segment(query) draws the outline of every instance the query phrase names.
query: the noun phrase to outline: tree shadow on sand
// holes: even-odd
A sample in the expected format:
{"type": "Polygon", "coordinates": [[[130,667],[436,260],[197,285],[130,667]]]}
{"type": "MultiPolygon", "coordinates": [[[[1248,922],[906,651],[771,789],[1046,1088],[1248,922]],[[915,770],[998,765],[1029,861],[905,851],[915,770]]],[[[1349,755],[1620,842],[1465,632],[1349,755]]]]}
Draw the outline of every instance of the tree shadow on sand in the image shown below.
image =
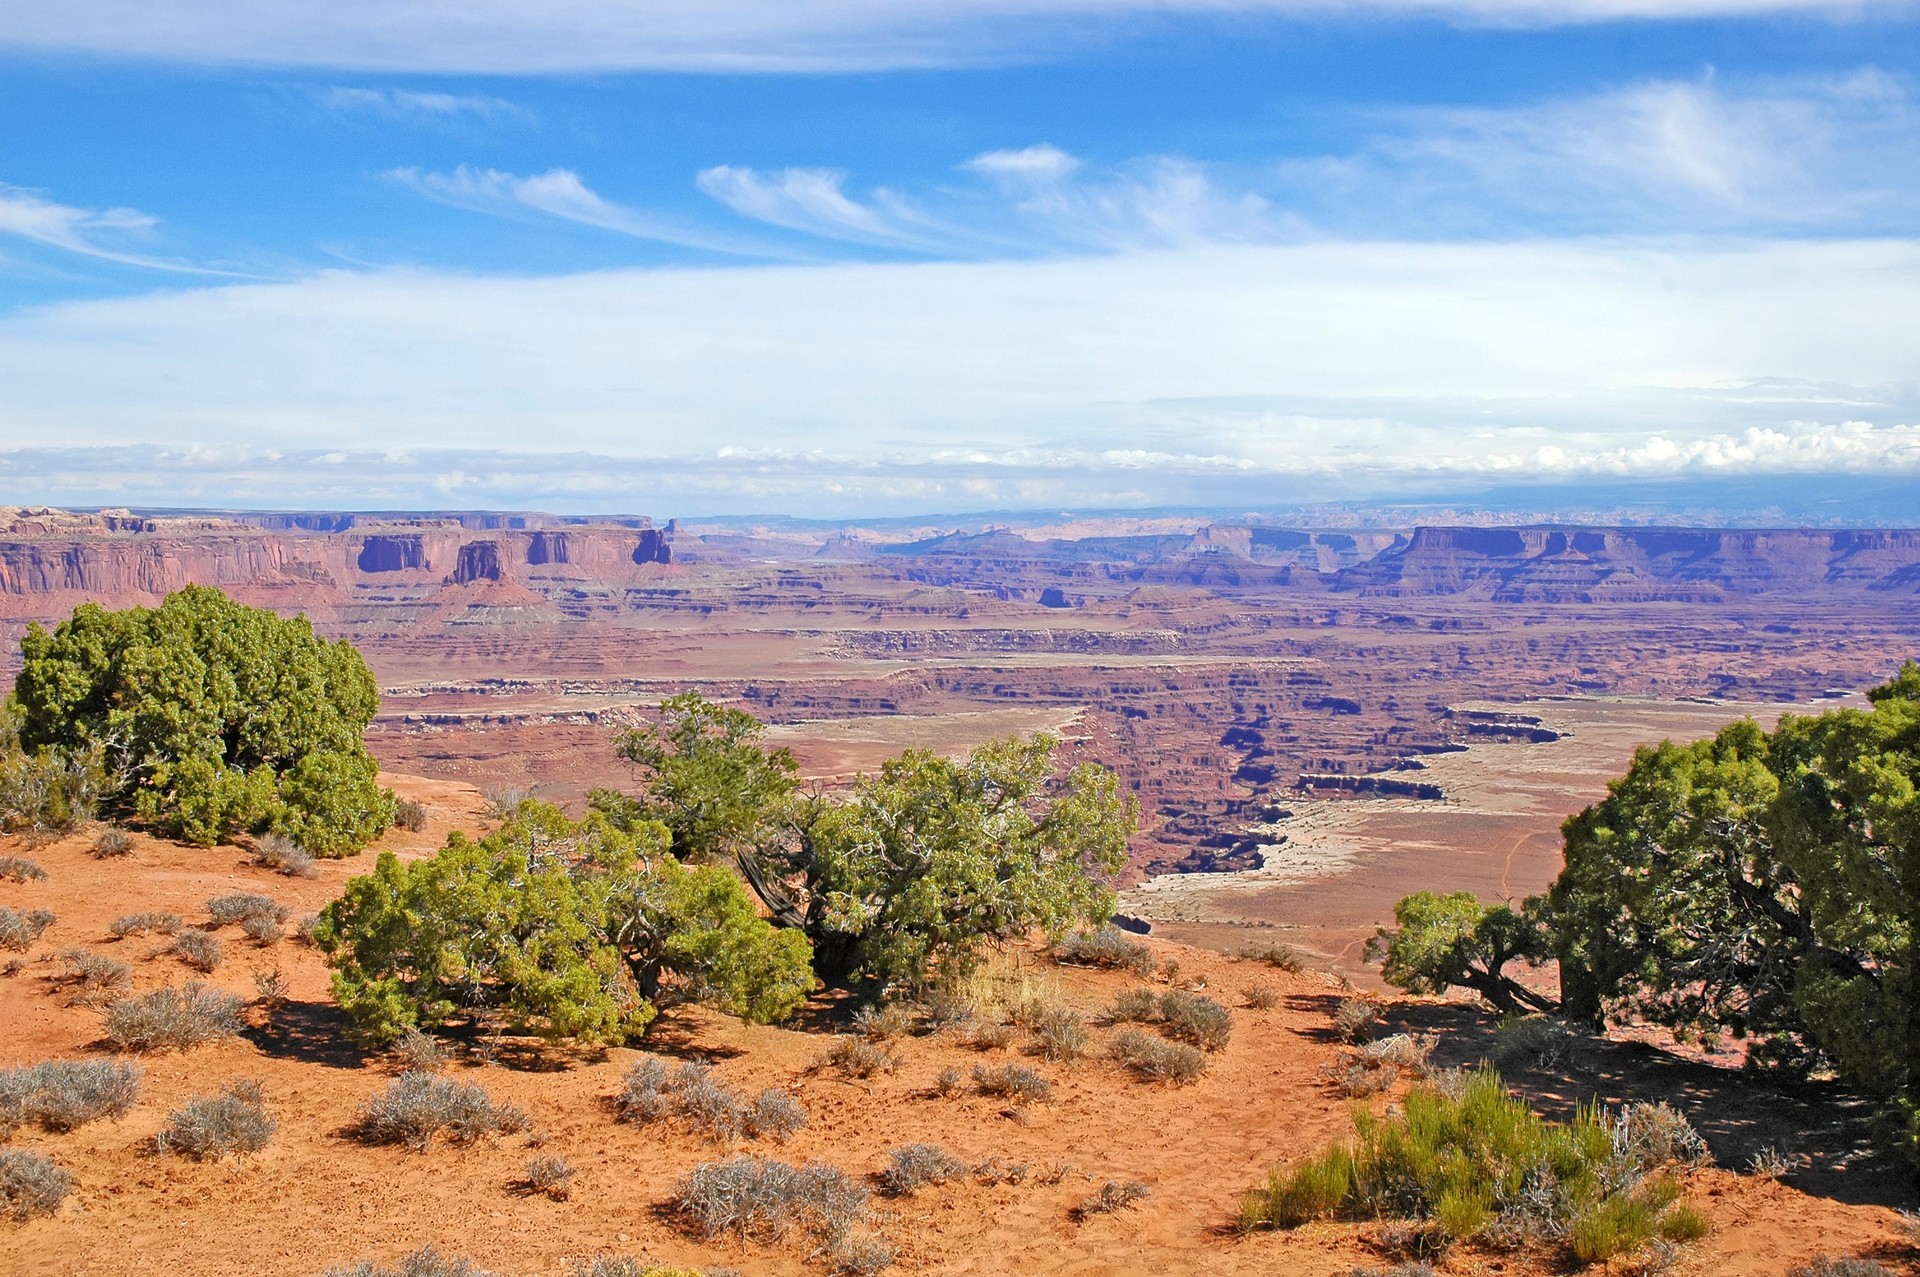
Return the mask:
{"type": "MultiPolygon", "coordinates": [[[[1837,1085],[1823,1082],[1789,1084],[1688,1059],[1647,1043],[1590,1038],[1577,1041],[1562,1063],[1511,1061],[1500,1070],[1505,1081],[1553,1119],[1567,1120],[1581,1103],[1665,1102],[1679,1110],[1706,1140],[1718,1165],[1744,1171],[1756,1155],[1772,1148],[1795,1161],[1782,1181],[1801,1191],[1841,1202],[1911,1209],[1919,1199],[1912,1174],[1902,1159],[1874,1138],[1872,1102],[1837,1085]]],[[[1433,1062],[1442,1067],[1470,1066],[1495,1057],[1497,1019],[1471,1004],[1391,1004],[1386,1029],[1439,1034],[1433,1062]]]]}

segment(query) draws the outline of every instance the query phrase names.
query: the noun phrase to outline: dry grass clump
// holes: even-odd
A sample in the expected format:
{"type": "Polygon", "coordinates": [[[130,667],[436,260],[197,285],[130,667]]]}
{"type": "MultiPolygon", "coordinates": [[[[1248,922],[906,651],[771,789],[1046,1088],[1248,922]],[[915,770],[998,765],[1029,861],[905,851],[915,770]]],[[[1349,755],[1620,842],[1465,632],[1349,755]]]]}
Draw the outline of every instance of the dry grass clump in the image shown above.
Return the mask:
{"type": "Polygon", "coordinates": [[[218,938],[209,931],[197,928],[190,928],[180,932],[167,951],[177,957],[186,965],[204,973],[211,973],[218,967],[223,959],[223,948],[218,938]]]}
{"type": "Polygon", "coordinates": [[[283,933],[280,923],[272,915],[260,914],[245,919],[241,924],[243,934],[249,939],[262,946],[269,946],[279,941],[282,937],[283,933]]]}
{"type": "Polygon", "coordinates": [[[239,998],[195,981],[181,989],[163,988],[114,1000],[103,1011],[104,1034],[116,1049],[138,1052],[182,1050],[238,1033],[241,1026],[239,998]]]}
{"type": "Polygon", "coordinates": [[[766,1089],[748,1103],[716,1081],[707,1067],[690,1061],[671,1071],[659,1057],[648,1056],[630,1068],[612,1104],[621,1120],[641,1123],[668,1118],[676,1119],[715,1142],[725,1143],[744,1135],[751,1139],[766,1136],[783,1142],[807,1124],[808,1114],[796,1099],[779,1089],[766,1089]]]}
{"type": "Polygon", "coordinates": [[[1272,985],[1264,984],[1257,984],[1248,987],[1242,994],[1248,1008],[1256,1010],[1271,1010],[1279,1005],[1281,998],[1280,991],[1272,985]]]}
{"type": "Polygon", "coordinates": [[[1242,948],[1236,956],[1242,960],[1260,962],[1282,971],[1297,972],[1303,969],[1304,962],[1300,954],[1290,946],[1280,942],[1272,942],[1264,945],[1249,945],[1242,948]]]}
{"type": "Polygon", "coordinates": [[[1065,965],[1086,966],[1127,971],[1141,978],[1150,978],[1155,968],[1151,950],[1116,926],[1108,925],[1095,930],[1069,935],[1054,945],[1052,955],[1055,962],[1065,965]]]}
{"type": "Polygon", "coordinates": [[[1035,1039],[1034,1051],[1049,1061],[1064,1061],[1077,1059],[1084,1055],[1089,1039],[1089,1031],[1086,1019],[1079,1012],[1067,1007],[1053,1007],[1040,1014],[1029,1028],[1035,1039]]]}
{"type": "Polygon", "coordinates": [[[708,1240],[728,1233],[763,1241],[780,1240],[798,1229],[811,1237],[839,1273],[870,1275],[892,1263],[893,1249],[880,1235],[867,1231],[871,1219],[867,1191],[838,1169],[817,1163],[799,1167],[772,1159],[741,1155],[725,1161],[698,1165],[680,1181],[671,1203],[686,1229],[708,1240]]]}
{"type": "Polygon", "coordinates": [[[1346,1277],[1437,1277],[1436,1271],[1428,1264],[1422,1261],[1407,1261],[1386,1269],[1365,1265],[1357,1267],[1349,1271],[1346,1277]]]}
{"type": "Polygon", "coordinates": [[[270,833],[259,839],[252,863],[289,877],[309,879],[319,876],[315,857],[291,839],[282,835],[270,833]]]}
{"type": "Polygon", "coordinates": [[[529,1159],[525,1165],[524,1190],[531,1194],[542,1194],[555,1201],[569,1201],[577,1171],[562,1157],[555,1155],[542,1155],[529,1159]]]}
{"type": "Polygon", "coordinates": [[[1226,1007],[1210,997],[1180,990],[1173,990],[1161,995],[1159,1008],[1162,1031],[1175,1039],[1188,1042],[1208,1052],[1216,1052],[1225,1048],[1231,1036],[1232,1016],[1226,1007]]]}
{"type": "Polygon", "coordinates": [[[1876,1261],[1866,1257],[1835,1257],[1821,1256],[1806,1264],[1795,1267],[1788,1273],[1788,1277],[1896,1277],[1892,1271],[1876,1261]]]}
{"type": "Polygon", "coordinates": [[[0,1150],[0,1216],[19,1223],[54,1213],[72,1190],[73,1176],[47,1156],[23,1150],[0,1150]]]}
{"type": "Polygon", "coordinates": [[[144,936],[150,933],[166,935],[175,935],[181,930],[183,921],[179,915],[166,912],[143,912],[118,916],[109,925],[109,933],[117,938],[144,936]]]}
{"type": "Polygon", "coordinates": [[[960,1044],[979,1051],[1003,1050],[1010,1046],[1018,1034],[1012,1025],[999,1023],[974,1023],[961,1035],[960,1044]]]}
{"type": "Polygon", "coordinates": [[[47,910],[20,911],[0,905],[0,950],[27,951],[57,920],[57,915],[47,910]]]}
{"type": "Polygon", "coordinates": [[[1591,1036],[1567,1020],[1541,1015],[1533,1015],[1507,1020],[1496,1031],[1494,1060],[1503,1067],[1537,1067],[1550,1070],[1562,1068],[1575,1062],[1591,1043],[1591,1036]]]}
{"type": "Polygon", "coordinates": [[[255,893],[233,893],[209,899],[205,904],[212,928],[242,923],[257,917],[270,917],[276,922],[285,923],[291,911],[266,896],[255,893]]]}
{"type": "Polygon", "coordinates": [[[1377,1000],[1362,995],[1342,998],[1336,1008],[1333,1023],[1334,1035],[1342,1042],[1357,1044],[1371,1037],[1382,1021],[1382,1010],[1377,1000]]]}
{"type": "Polygon", "coordinates": [[[0,1138],[8,1137],[21,1126],[36,1124],[51,1132],[66,1132],[96,1120],[122,1117],[133,1107],[139,1091],[140,1071],[125,1062],[92,1060],[88,1061],[52,1061],[0,1071],[0,1138]]]}
{"type": "Polygon", "coordinates": [[[1159,994],[1149,987],[1141,986],[1121,991],[1105,1014],[1105,1018],[1111,1023],[1152,1023],[1158,1020],[1159,1012],[1159,994]]]}
{"type": "Polygon", "coordinates": [[[965,1025],[974,1018],[974,1006],[964,992],[949,985],[938,985],[927,991],[920,1001],[919,1006],[927,1031],[936,1033],[965,1025]]]}
{"type": "Polygon", "coordinates": [[[862,1007],[853,1016],[852,1025],[854,1033],[873,1042],[887,1042],[907,1035],[912,1027],[912,1015],[904,1005],[896,1002],[877,1007],[862,1007]]]}
{"type": "Polygon", "coordinates": [[[60,955],[64,968],[59,978],[71,988],[71,1003],[78,1005],[95,1005],[126,990],[131,985],[131,969],[129,964],[86,950],[67,950],[60,955]]]}
{"type": "Polygon", "coordinates": [[[195,1160],[220,1160],[228,1156],[245,1156],[259,1151],[267,1145],[278,1124],[266,1108],[263,1089],[258,1081],[237,1080],[221,1095],[195,1098],[168,1114],[168,1125],[154,1138],[155,1151],[189,1157],[195,1160]]]}
{"type": "Polygon", "coordinates": [[[1679,1183],[1664,1171],[1673,1164],[1663,1150],[1691,1146],[1669,1113],[1631,1118],[1584,1107],[1569,1124],[1548,1122],[1503,1087],[1498,1075],[1486,1070],[1474,1076],[1455,1096],[1427,1087],[1409,1091],[1401,1110],[1381,1117],[1361,1109],[1355,1116],[1357,1139],[1271,1175],[1267,1184],[1248,1193],[1240,1216],[1244,1228],[1289,1228],[1319,1218],[1391,1218],[1418,1221],[1442,1250],[1446,1243],[1479,1239],[1498,1244],[1555,1244],[1581,1264],[1602,1263],[1661,1241],[1676,1244],[1704,1236],[1706,1221],[1699,1212],[1679,1201],[1679,1183]]]}
{"type": "Polygon", "coordinates": [[[895,1197],[908,1197],[927,1185],[943,1184],[967,1174],[967,1168],[961,1160],[937,1145],[928,1143],[914,1143],[889,1150],[890,1164],[877,1177],[885,1194],[895,1197]]]}
{"type": "Polygon", "coordinates": [[[1143,1079],[1150,1081],[1165,1081],[1183,1085],[1196,1081],[1206,1070],[1206,1059],[1203,1052],[1185,1043],[1171,1042],[1134,1030],[1128,1030],[1116,1035],[1111,1046],[1113,1057],[1143,1079]]]}
{"type": "Polygon", "coordinates": [[[901,1061],[900,1055],[882,1044],[854,1036],[840,1036],[835,1039],[823,1055],[810,1066],[815,1070],[835,1069],[846,1076],[863,1079],[896,1069],[901,1061]]]}
{"type": "Polygon", "coordinates": [[[1071,1213],[1074,1219],[1082,1222],[1096,1215],[1116,1212],[1130,1208],[1151,1195],[1151,1189],[1136,1180],[1123,1182],[1107,1180],[1093,1196],[1074,1207],[1071,1213]]]}
{"type": "Polygon", "coordinates": [[[369,1100],[362,1109],[356,1131],[361,1139],[370,1144],[399,1144],[416,1151],[426,1151],[439,1134],[456,1144],[469,1145],[487,1134],[519,1132],[527,1126],[527,1115],[515,1105],[496,1103],[481,1086],[457,1082],[431,1074],[409,1072],[395,1079],[385,1091],[369,1100]]]}
{"type": "Polygon", "coordinates": [[[426,807],[415,800],[400,800],[396,805],[394,822],[396,826],[409,832],[421,832],[426,828],[428,816],[426,807]]]}
{"type": "Polygon", "coordinates": [[[414,1027],[409,1027],[389,1050],[389,1055],[398,1065],[401,1072],[417,1071],[427,1073],[436,1073],[444,1069],[452,1060],[452,1051],[439,1039],[414,1027]]]}
{"type": "Polygon", "coordinates": [[[106,859],[123,857],[129,855],[132,849],[131,838],[124,830],[116,826],[108,826],[97,835],[91,847],[91,853],[95,858],[106,859]]]}
{"type": "Polygon", "coordinates": [[[1011,1099],[1023,1102],[1045,1102],[1051,1098],[1051,1083],[1034,1069],[1021,1065],[1008,1065],[991,1068],[977,1064],[972,1071],[972,1081],[977,1091],[984,1096],[1011,1099]]]}
{"type": "Polygon", "coordinates": [[[730,1270],[717,1270],[708,1274],[692,1268],[657,1265],[645,1260],[624,1256],[599,1256],[587,1261],[576,1261],[572,1277],[738,1277],[730,1270]]]}
{"type": "Polygon", "coordinates": [[[46,872],[38,863],[28,859],[9,855],[0,857],[0,881],[10,881],[20,883],[32,881],[44,881],[48,876],[46,872]]]}
{"type": "Polygon", "coordinates": [[[963,1075],[960,1069],[948,1065],[939,1071],[928,1092],[932,1097],[942,1098],[953,1096],[960,1091],[963,1083],[963,1075]]]}
{"type": "Polygon", "coordinates": [[[1323,1066],[1322,1075],[1328,1077],[1342,1093],[1350,1098],[1363,1098],[1388,1092],[1404,1075],[1424,1079],[1432,1076],[1431,1053],[1437,1043],[1436,1036],[1401,1033],[1364,1044],[1357,1049],[1346,1052],[1340,1062],[1323,1066]]]}
{"type": "Polygon", "coordinates": [[[408,1254],[390,1268],[381,1267],[370,1261],[361,1261],[352,1265],[334,1265],[327,1270],[325,1277],[496,1277],[487,1271],[479,1268],[465,1257],[444,1256],[430,1245],[408,1254]]]}

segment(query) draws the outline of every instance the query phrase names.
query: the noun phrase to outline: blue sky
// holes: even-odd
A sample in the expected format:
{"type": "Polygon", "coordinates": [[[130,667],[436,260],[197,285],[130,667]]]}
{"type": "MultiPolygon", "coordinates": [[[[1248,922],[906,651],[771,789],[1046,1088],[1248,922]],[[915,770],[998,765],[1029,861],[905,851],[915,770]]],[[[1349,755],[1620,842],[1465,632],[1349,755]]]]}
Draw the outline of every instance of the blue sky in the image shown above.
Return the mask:
{"type": "Polygon", "coordinates": [[[1920,471],[1920,5],[1776,0],[1263,0],[1149,4],[1118,0],[499,3],[348,0],[319,8],[260,0],[0,0],[0,501],[65,504],[486,507],[851,515],[1000,508],[1287,504],[1315,500],[1473,500],[1476,493],[1669,484],[1675,509],[1712,505],[1716,484],[1748,504],[1920,471]]]}

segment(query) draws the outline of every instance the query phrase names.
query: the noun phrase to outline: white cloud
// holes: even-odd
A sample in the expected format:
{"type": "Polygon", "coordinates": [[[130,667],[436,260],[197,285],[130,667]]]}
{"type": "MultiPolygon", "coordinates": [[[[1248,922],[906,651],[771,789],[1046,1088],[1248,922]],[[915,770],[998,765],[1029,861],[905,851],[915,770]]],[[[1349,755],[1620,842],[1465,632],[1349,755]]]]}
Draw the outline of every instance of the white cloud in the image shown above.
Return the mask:
{"type": "Polygon", "coordinates": [[[34,191],[0,183],[0,234],[16,236],[41,245],[102,260],[156,270],[202,274],[222,273],[127,251],[111,246],[115,239],[144,235],[157,225],[157,219],[129,208],[87,209],[57,203],[34,191]]]}
{"type": "Polygon", "coordinates": [[[942,65],[1027,57],[1168,18],[1313,20],[1427,17],[1463,24],[1541,26],[1632,19],[1652,20],[1797,14],[1843,19],[1864,13],[1911,13],[1913,0],[915,0],[807,0],[546,0],[538,5],[512,0],[237,0],[0,0],[0,47],[212,63],[255,63],[393,71],[519,73],[640,68],[712,70],[813,70],[942,65]]]}
{"type": "Polygon", "coordinates": [[[1002,149],[985,152],[960,165],[963,169],[1001,179],[1026,183],[1042,183],[1060,181],[1081,165],[1077,158],[1050,144],[1041,143],[1017,150],[1002,149]]]}
{"type": "MultiPolygon", "coordinates": [[[[1920,299],[1920,240],[1761,242],[1717,249],[1648,240],[1448,245],[1361,243],[1196,248],[1066,260],[619,271],[538,280],[334,272],[291,284],[238,286],[37,308],[0,319],[0,440],[63,439],[79,450],[176,442],[215,456],[236,448],[360,456],[400,447],[485,492],[624,494],[619,505],[809,509],[835,490],[925,510],[991,501],[1143,504],[1212,494],[1236,502],[1279,491],[1349,492],[1445,476],[1506,480],[1760,474],[1920,475],[1920,355],[1909,338],[1920,299]]],[[[329,481],[349,486],[370,473],[358,461],[329,481]]]]}
{"type": "Polygon", "coordinates": [[[698,187],[736,212],[762,222],[827,238],[923,251],[953,244],[956,234],[890,190],[877,190],[869,204],[848,197],[843,188],[848,175],[838,170],[817,168],[791,168],[765,174],[750,168],[722,165],[698,173],[698,187]]]}
{"type": "Polygon", "coordinates": [[[506,118],[529,121],[534,117],[526,108],[509,100],[493,96],[337,86],[327,90],[321,97],[323,104],[335,110],[373,114],[394,119],[451,120],[466,116],[489,120],[506,118]]]}
{"type": "Polygon", "coordinates": [[[495,215],[529,210],[633,237],[721,253],[763,257],[788,256],[778,250],[607,201],[585,185],[576,172],[557,168],[531,177],[463,165],[448,174],[409,168],[395,169],[386,176],[436,201],[495,215]]]}

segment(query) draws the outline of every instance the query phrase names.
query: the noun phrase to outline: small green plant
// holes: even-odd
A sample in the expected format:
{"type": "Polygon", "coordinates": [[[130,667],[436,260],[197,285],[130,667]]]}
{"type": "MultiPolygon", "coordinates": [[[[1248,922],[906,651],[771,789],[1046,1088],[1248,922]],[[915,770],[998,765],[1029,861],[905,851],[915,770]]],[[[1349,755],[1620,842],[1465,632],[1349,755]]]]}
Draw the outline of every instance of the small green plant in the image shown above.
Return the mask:
{"type": "Polygon", "coordinates": [[[1363,1109],[1355,1112],[1356,1140],[1271,1174],[1266,1185],[1247,1194],[1240,1216],[1243,1228],[1290,1228],[1320,1218],[1382,1218],[1419,1220],[1446,1241],[1464,1241],[1482,1237],[1562,1238],[1571,1256],[1583,1263],[1602,1262],[1655,1243],[1687,1240],[1699,1236],[1705,1220],[1679,1200],[1679,1184],[1662,1170],[1691,1145],[1665,1115],[1584,1108],[1567,1124],[1548,1122],[1504,1088],[1496,1074],[1483,1070],[1457,1088],[1417,1087],[1406,1094],[1402,1110],[1381,1117],[1363,1109]]]}
{"type": "Polygon", "coordinates": [[[279,1124],[266,1108],[263,1089],[257,1081],[243,1080],[234,1082],[221,1095],[194,1098],[180,1108],[169,1113],[167,1126],[155,1137],[155,1151],[202,1160],[220,1160],[228,1156],[246,1156],[264,1149],[279,1124]]]}
{"type": "Polygon", "coordinates": [[[72,1190],[74,1180],[71,1174],[48,1157],[29,1151],[0,1149],[0,1216],[19,1223],[54,1213],[72,1190]]]}
{"type": "Polygon", "coordinates": [[[103,1011],[103,1025],[106,1037],[117,1049],[138,1052],[183,1050],[239,1033],[241,999],[193,981],[182,989],[163,988],[114,1000],[103,1011]]]}

